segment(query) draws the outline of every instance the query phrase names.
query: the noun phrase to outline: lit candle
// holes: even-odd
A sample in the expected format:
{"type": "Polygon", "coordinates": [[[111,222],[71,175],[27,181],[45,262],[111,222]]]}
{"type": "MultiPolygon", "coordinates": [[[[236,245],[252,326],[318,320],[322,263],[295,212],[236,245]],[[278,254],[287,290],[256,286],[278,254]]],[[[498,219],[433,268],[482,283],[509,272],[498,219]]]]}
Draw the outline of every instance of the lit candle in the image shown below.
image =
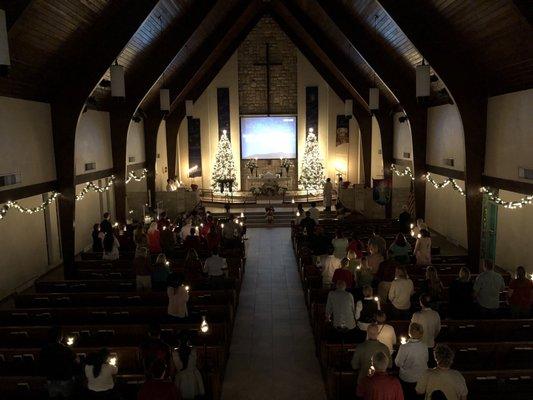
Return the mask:
{"type": "Polygon", "coordinates": [[[72,346],[74,343],[75,342],[75,338],[73,337],[67,337],[66,342],[68,346],[72,346]]]}
{"type": "Polygon", "coordinates": [[[190,290],[190,286],[186,285],[185,288],[185,289],[188,293],[190,290]]]}
{"type": "Polygon", "coordinates": [[[298,210],[296,213],[297,218],[298,217],[300,217],[300,213],[298,210]]]}
{"type": "Polygon", "coordinates": [[[410,225],[411,230],[412,229],[414,228],[414,224],[412,222],[410,225]]]}
{"type": "Polygon", "coordinates": [[[240,217],[243,218],[244,218],[244,214],[245,213],[241,212],[240,217]]]}
{"type": "Polygon", "coordinates": [[[117,223],[119,222],[115,222],[114,225],[114,227],[118,227],[119,224],[117,223]]]}
{"type": "Polygon", "coordinates": [[[407,342],[407,341],[406,337],[403,337],[403,335],[400,339],[401,344],[406,344],[407,342]]]}
{"type": "Polygon", "coordinates": [[[203,333],[207,333],[209,330],[209,326],[206,320],[206,318],[205,316],[201,317],[203,318],[200,328],[201,332],[203,333]]]}
{"type": "Polygon", "coordinates": [[[221,226],[221,228],[224,228],[224,223],[222,223],[221,226]]]}
{"type": "Polygon", "coordinates": [[[115,356],[111,357],[109,360],[109,364],[113,366],[116,366],[117,361],[117,357],[115,356]]]}
{"type": "Polygon", "coordinates": [[[169,266],[170,264],[169,260],[168,262],[167,260],[165,263],[166,266],[169,266]]]}

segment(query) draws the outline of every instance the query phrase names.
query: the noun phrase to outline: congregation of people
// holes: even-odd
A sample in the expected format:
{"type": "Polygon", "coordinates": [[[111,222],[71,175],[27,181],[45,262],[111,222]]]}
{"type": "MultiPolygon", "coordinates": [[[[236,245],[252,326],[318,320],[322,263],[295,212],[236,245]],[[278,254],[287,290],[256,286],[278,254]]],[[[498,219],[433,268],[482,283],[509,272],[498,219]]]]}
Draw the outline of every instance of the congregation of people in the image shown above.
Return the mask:
{"type": "MultiPolygon", "coordinates": [[[[356,344],[350,365],[357,374],[357,397],[364,399],[436,399],[463,400],[467,398],[468,390],[462,374],[452,368],[455,353],[448,345],[438,342],[443,318],[456,319],[494,318],[509,316],[516,318],[530,318],[533,285],[522,266],[517,267],[515,276],[507,288],[501,273],[489,262],[485,262],[474,280],[468,267],[462,267],[456,279],[446,288],[440,279],[437,268],[431,265],[432,247],[430,230],[422,219],[413,224],[405,207],[398,221],[400,230],[390,247],[380,235],[373,234],[365,244],[355,236],[345,237],[343,229],[338,229],[333,237],[327,235],[321,223],[316,205],[311,203],[311,208],[294,221],[301,235],[301,246],[309,251],[315,265],[314,272],[321,280],[322,287],[329,290],[325,310],[327,328],[326,337],[337,342],[356,344]],[[409,320],[409,337],[398,338],[393,326],[386,323],[387,318],[394,320],[409,320]],[[409,274],[424,271],[425,278],[416,286],[409,274]],[[398,376],[390,373],[393,366],[398,370],[398,376]],[[502,302],[502,292],[506,297],[502,302]]],[[[299,215],[303,213],[303,207],[299,207],[299,215]]]]}

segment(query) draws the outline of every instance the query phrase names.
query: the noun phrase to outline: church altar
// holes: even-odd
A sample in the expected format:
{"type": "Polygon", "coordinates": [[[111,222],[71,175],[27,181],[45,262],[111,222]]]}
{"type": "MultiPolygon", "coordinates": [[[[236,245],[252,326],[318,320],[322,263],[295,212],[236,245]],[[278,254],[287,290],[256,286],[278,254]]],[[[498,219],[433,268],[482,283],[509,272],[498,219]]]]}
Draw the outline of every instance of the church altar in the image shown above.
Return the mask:
{"type": "Polygon", "coordinates": [[[253,188],[270,187],[291,188],[293,183],[292,181],[292,177],[278,177],[280,176],[269,171],[257,177],[247,176],[245,182],[245,186],[244,190],[249,191],[253,188]]]}

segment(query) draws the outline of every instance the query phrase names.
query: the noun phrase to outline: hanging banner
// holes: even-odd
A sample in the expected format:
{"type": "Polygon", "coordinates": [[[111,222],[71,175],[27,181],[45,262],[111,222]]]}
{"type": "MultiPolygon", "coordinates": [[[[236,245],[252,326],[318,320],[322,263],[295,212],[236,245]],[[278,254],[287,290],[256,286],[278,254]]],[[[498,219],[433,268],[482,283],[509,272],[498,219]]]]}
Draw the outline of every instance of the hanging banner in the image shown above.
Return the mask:
{"type": "Polygon", "coordinates": [[[336,139],[336,146],[343,145],[341,144],[349,143],[349,119],[344,115],[337,115],[336,139]]]}
{"type": "Polygon", "coordinates": [[[389,203],[391,198],[391,193],[390,180],[384,179],[373,179],[373,199],[377,204],[381,205],[385,205],[389,203]]]}

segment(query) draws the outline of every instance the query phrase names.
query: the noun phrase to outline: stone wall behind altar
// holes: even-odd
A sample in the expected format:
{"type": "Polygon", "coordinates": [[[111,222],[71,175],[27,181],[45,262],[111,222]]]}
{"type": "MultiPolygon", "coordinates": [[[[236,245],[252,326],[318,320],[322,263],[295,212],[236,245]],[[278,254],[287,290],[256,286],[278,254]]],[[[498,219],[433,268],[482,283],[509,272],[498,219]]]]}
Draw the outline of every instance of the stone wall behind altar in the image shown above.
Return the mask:
{"type": "MultiPolygon", "coordinates": [[[[295,166],[290,167],[288,177],[285,169],[280,167],[281,163],[280,159],[264,160],[259,160],[258,158],[257,162],[258,168],[257,172],[259,176],[260,175],[268,171],[278,175],[282,169],[282,177],[287,177],[291,179],[292,185],[288,190],[297,190],[297,169],[296,167],[297,163],[295,158],[291,160],[295,166]]],[[[242,190],[250,190],[249,185],[247,181],[247,177],[251,175],[249,169],[245,168],[246,159],[241,159],[241,186],[242,190]]],[[[254,170],[254,177],[256,173],[254,170]]]]}

